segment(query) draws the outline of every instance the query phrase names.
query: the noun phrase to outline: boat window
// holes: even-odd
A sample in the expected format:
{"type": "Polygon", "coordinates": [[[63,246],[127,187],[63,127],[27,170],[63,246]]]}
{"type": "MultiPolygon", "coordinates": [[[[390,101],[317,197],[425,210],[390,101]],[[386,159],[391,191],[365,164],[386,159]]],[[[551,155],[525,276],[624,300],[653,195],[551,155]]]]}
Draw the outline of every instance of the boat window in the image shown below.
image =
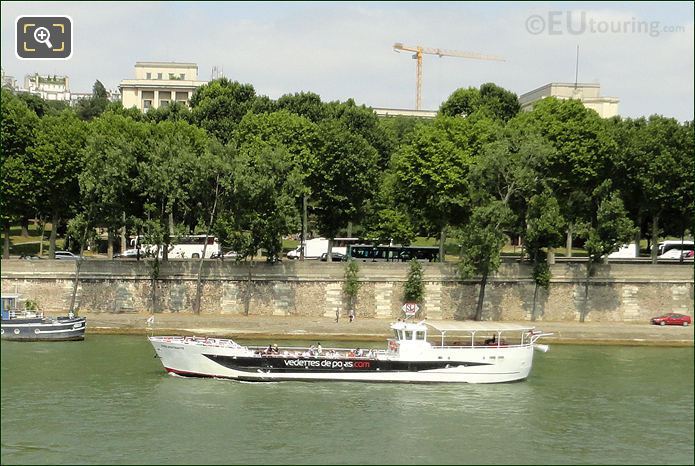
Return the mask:
{"type": "Polygon", "coordinates": [[[425,332],[423,331],[417,331],[415,334],[415,339],[418,340],[425,340],[425,332]]]}
{"type": "Polygon", "coordinates": [[[413,336],[413,332],[411,331],[405,331],[405,339],[407,340],[411,340],[413,336]]]}

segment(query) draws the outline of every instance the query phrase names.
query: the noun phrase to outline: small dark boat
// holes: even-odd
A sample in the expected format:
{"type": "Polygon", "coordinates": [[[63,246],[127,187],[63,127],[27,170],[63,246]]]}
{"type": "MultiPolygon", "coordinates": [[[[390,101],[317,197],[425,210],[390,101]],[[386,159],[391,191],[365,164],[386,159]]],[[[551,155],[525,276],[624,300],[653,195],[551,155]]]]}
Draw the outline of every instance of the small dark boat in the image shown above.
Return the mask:
{"type": "Polygon", "coordinates": [[[56,317],[45,317],[41,311],[35,310],[23,310],[19,308],[18,303],[20,299],[19,295],[2,295],[1,300],[1,322],[0,337],[5,340],[26,341],[59,341],[84,340],[86,317],[76,317],[72,315],[56,317]]]}

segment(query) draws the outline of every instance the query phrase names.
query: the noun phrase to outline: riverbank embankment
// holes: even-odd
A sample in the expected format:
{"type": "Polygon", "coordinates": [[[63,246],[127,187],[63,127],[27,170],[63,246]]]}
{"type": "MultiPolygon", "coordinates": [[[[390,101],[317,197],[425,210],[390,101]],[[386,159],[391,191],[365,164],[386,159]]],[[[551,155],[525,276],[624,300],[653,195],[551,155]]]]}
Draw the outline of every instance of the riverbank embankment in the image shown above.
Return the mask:
{"type": "MultiPolygon", "coordinates": [[[[389,319],[357,319],[351,323],[343,317],[336,323],[334,318],[319,317],[271,316],[241,316],[237,315],[223,316],[177,313],[173,314],[157,314],[154,319],[153,330],[157,334],[192,335],[211,337],[227,337],[239,339],[270,339],[368,341],[380,342],[390,336],[389,319]]],[[[664,346],[683,347],[694,346],[694,327],[656,326],[647,323],[597,322],[538,322],[516,322],[523,325],[533,325],[537,328],[554,335],[542,338],[544,343],[559,344],[649,346],[664,346]]],[[[152,315],[147,313],[112,314],[94,313],[83,313],[87,318],[87,335],[98,334],[147,334],[147,319],[152,315]]]]}

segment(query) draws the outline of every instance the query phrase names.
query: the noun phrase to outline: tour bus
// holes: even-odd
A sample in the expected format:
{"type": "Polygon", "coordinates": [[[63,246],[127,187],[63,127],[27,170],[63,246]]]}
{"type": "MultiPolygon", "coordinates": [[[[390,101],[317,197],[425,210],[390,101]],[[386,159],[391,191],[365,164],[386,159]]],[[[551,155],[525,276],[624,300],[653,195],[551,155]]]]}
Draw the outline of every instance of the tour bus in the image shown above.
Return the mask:
{"type": "MultiPolygon", "coordinates": [[[[168,246],[168,258],[173,259],[186,259],[190,258],[195,259],[202,257],[205,244],[206,235],[188,235],[173,238],[173,242],[168,246]]],[[[155,254],[156,246],[146,244],[142,244],[143,236],[137,236],[130,240],[132,249],[125,253],[136,251],[139,243],[140,245],[140,254],[144,256],[146,254],[155,254]]],[[[214,255],[219,255],[221,251],[220,245],[217,238],[208,235],[207,240],[207,246],[205,249],[205,258],[210,258],[214,255]]],[[[160,249],[159,257],[163,257],[163,253],[160,249]]]]}
{"type": "Polygon", "coordinates": [[[382,261],[391,262],[406,262],[415,259],[421,262],[439,262],[439,247],[413,246],[387,245],[376,246],[367,244],[357,244],[348,246],[348,257],[358,261],[367,262],[378,262],[382,261]]]}
{"type": "MultiPolygon", "coordinates": [[[[682,251],[695,250],[695,243],[691,240],[665,240],[665,241],[658,243],[658,249],[657,256],[663,256],[669,251],[675,249],[682,251]]],[[[677,253],[674,257],[680,257],[677,253]]]]}

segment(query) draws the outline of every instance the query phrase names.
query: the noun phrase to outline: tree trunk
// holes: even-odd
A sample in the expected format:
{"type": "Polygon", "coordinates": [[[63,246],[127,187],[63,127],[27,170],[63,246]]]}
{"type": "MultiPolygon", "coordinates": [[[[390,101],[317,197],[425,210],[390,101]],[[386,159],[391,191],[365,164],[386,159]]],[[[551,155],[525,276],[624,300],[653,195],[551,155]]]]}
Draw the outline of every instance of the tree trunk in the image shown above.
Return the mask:
{"type": "Polygon", "coordinates": [[[535,283],[534,289],[533,304],[532,308],[531,321],[536,321],[536,308],[538,289],[539,287],[537,283],[535,283]]]}
{"type": "Polygon", "coordinates": [[[352,237],[353,222],[351,221],[349,221],[347,227],[347,232],[346,236],[348,237],[352,237]]]}
{"type": "Polygon", "coordinates": [[[213,223],[219,191],[219,175],[217,175],[216,182],[215,197],[210,217],[210,220],[207,226],[202,256],[199,261],[199,265],[196,283],[196,293],[193,308],[194,313],[199,314],[201,305],[202,287],[201,281],[203,262],[206,256],[207,245],[211,227],[213,223]]]}
{"type": "Polygon", "coordinates": [[[305,192],[303,195],[303,205],[302,232],[300,246],[301,246],[300,253],[300,260],[304,262],[305,251],[304,251],[307,238],[307,203],[308,197],[305,192]]]}
{"type": "Polygon", "coordinates": [[[29,232],[28,228],[29,224],[29,219],[23,217],[21,220],[21,236],[25,238],[29,238],[29,232]]]}
{"type": "Polygon", "coordinates": [[[122,255],[126,250],[127,248],[126,225],[126,216],[125,212],[123,212],[122,219],[123,224],[120,233],[120,251],[122,255]]]}
{"type": "Polygon", "coordinates": [[[658,239],[659,227],[658,229],[659,214],[655,214],[652,221],[652,228],[651,237],[652,241],[651,254],[651,260],[652,264],[657,264],[658,246],[658,239]]]}
{"type": "Polygon", "coordinates": [[[107,258],[109,259],[113,259],[114,249],[114,243],[115,237],[113,229],[113,227],[108,227],[107,230],[107,258]]]}
{"type": "Polygon", "coordinates": [[[6,223],[3,228],[4,232],[3,256],[4,259],[9,259],[10,257],[10,242],[9,238],[10,234],[10,227],[9,223],[6,223]]]}
{"type": "Polygon", "coordinates": [[[42,256],[43,254],[44,238],[46,222],[42,219],[41,218],[40,225],[40,231],[41,231],[40,235],[39,256],[42,256]]]}
{"type": "Polygon", "coordinates": [[[547,262],[550,266],[551,265],[555,264],[555,252],[554,248],[548,248],[547,255],[547,262]]]}
{"type": "Polygon", "coordinates": [[[440,262],[445,262],[445,253],[444,248],[446,237],[446,227],[442,227],[440,231],[439,252],[440,258],[440,262]]]}
{"type": "Polygon", "coordinates": [[[482,276],[479,293],[475,317],[475,320],[478,321],[482,320],[483,305],[486,285],[488,277],[488,273],[489,272],[485,271],[482,276]]]}
{"type": "Polygon", "coordinates": [[[75,311],[75,305],[76,295],[79,284],[79,278],[83,260],[82,257],[84,250],[84,245],[86,241],[87,235],[88,227],[85,227],[82,239],[80,242],[80,246],[79,257],[76,263],[76,271],[69,311],[69,316],[73,316],[77,314],[75,311]]]}
{"type": "Polygon", "coordinates": [[[635,233],[634,240],[635,245],[636,257],[640,257],[641,232],[642,218],[642,214],[641,209],[638,213],[636,224],[637,224],[637,229],[635,233]]]}
{"type": "Polygon", "coordinates": [[[48,259],[55,259],[57,232],[59,225],[60,221],[60,217],[54,213],[52,217],[52,228],[49,240],[49,246],[48,259]]]}
{"type": "Polygon", "coordinates": [[[332,262],[332,255],[333,239],[329,237],[328,241],[327,260],[327,262],[332,262]]]}
{"type": "Polygon", "coordinates": [[[246,290],[244,301],[244,313],[247,317],[249,315],[250,307],[251,296],[252,272],[253,267],[255,262],[252,259],[248,269],[247,285],[246,290]]]}
{"type": "Polygon", "coordinates": [[[572,257],[572,225],[570,222],[568,225],[566,241],[566,249],[565,256],[568,257],[572,257]]]}

